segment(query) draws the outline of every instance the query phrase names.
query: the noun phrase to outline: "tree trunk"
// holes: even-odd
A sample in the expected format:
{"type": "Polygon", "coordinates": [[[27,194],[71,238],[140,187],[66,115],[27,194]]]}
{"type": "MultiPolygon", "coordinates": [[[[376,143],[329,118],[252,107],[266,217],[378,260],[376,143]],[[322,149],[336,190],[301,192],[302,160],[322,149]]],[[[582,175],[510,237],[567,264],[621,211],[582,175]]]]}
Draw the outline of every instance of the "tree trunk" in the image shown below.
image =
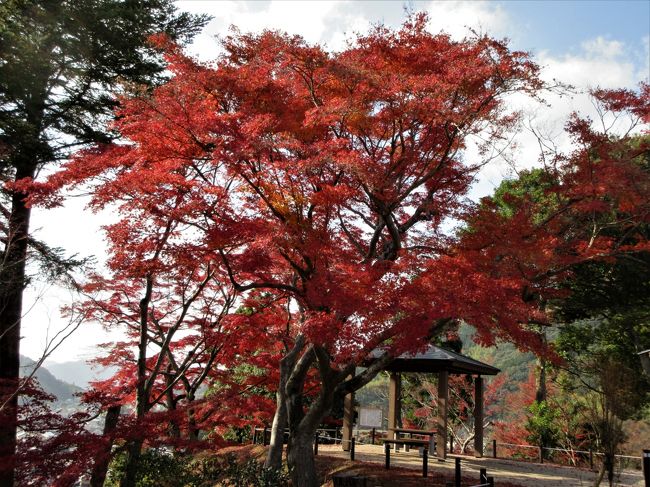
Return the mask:
{"type": "Polygon", "coordinates": [[[295,366],[297,354],[302,345],[302,340],[298,340],[291,352],[281,359],[280,364],[280,375],[278,387],[276,394],[276,410],[274,416],[271,433],[270,446],[264,466],[278,469],[282,467],[282,456],[284,440],[284,435],[288,420],[286,387],[290,376],[295,366]]]}
{"type": "Polygon", "coordinates": [[[313,452],[313,440],[315,432],[303,431],[291,438],[287,454],[287,461],[291,471],[292,485],[303,487],[320,487],[316,473],[313,452]]]}
{"type": "Polygon", "coordinates": [[[276,410],[274,416],[271,432],[270,446],[267,455],[264,466],[268,468],[280,469],[282,465],[282,457],[284,441],[285,431],[287,424],[286,396],[284,392],[284,384],[287,383],[280,378],[280,386],[276,394],[276,410]]]}
{"type": "MultiPolygon", "coordinates": [[[[144,417],[148,409],[147,383],[146,368],[147,349],[148,341],[147,337],[148,323],[148,311],[153,289],[153,276],[149,273],[146,277],[145,293],[139,304],[140,318],[140,323],[137,364],[136,415],[137,422],[141,421],[144,417]]],[[[127,457],[126,472],[120,483],[120,487],[135,487],[136,475],[141,454],[143,442],[141,438],[142,434],[138,432],[138,437],[130,441],[127,450],[127,457]]]]}
{"type": "Polygon", "coordinates": [[[140,461],[141,452],[143,443],[143,440],[139,439],[130,442],[127,452],[127,459],[125,475],[123,477],[120,482],[120,487],[135,487],[137,478],[137,472],[140,461]]]}
{"type": "Polygon", "coordinates": [[[198,441],[200,431],[197,427],[195,410],[193,406],[194,397],[190,396],[188,399],[189,406],[188,407],[188,439],[191,441],[198,441]]]}
{"type": "Polygon", "coordinates": [[[601,466],[598,474],[594,480],[592,487],[599,487],[602,481],[606,469],[604,463],[601,466]]]}
{"type": "Polygon", "coordinates": [[[607,454],[606,452],[604,460],[604,465],[607,471],[609,487],[613,486],[614,473],[615,457],[613,454],[607,454]]]}
{"type": "MultiPolygon", "coordinates": [[[[0,486],[5,487],[12,487],[14,483],[18,397],[17,390],[19,383],[19,353],[23,290],[26,284],[25,269],[31,210],[25,205],[23,193],[13,193],[11,213],[7,226],[8,232],[0,270],[0,440],[0,486]]],[[[17,180],[27,177],[33,177],[36,169],[33,163],[19,165],[15,178],[17,180]]]]}
{"type": "Polygon", "coordinates": [[[106,440],[106,444],[101,452],[96,457],[91,476],[90,485],[92,487],[103,487],[111,457],[111,452],[113,444],[112,434],[117,426],[121,409],[121,406],[110,406],[106,414],[103,432],[103,436],[106,440]]]}
{"type": "Polygon", "coordinates": [[[264,465],[267,467],[278,469],[282,467],[282,456],[284,440],[284,432],[288,423],[288,417],[287,402],[288,400],[287,387],[289,379],[295,368],[298,356],[304,345],[304,337],[300,334],[296,339],[293,348],[281,359],[279,366],[280,377],[276,397],[276,409],[273,421],[271,434],[270,445],[264,465]]]}
{"type": "Polygon", "coordinates": [[[535,398],[536,402],[541,403],[547,399],[547,387],[546,372],[547,366],[546,361],[542,358],[538,358],[538,366],[539,374],[537,382],[536,393],[535,398]]]}
{"type": "MultiPolygon", "coordinates": [[[[167,373],[165,376],[167,390],[165,394],[165,398],[167,410],[172,414],[176,409],[176,401],[174,396],[173,383],[173,378],[171,374],[171,363],[167,368],[167,373]]],[[[174,440],[178,440],[180,437],[180,427],[175,417],[172,417],[169,422],[168,429],[169,436],[174,440]]]]}

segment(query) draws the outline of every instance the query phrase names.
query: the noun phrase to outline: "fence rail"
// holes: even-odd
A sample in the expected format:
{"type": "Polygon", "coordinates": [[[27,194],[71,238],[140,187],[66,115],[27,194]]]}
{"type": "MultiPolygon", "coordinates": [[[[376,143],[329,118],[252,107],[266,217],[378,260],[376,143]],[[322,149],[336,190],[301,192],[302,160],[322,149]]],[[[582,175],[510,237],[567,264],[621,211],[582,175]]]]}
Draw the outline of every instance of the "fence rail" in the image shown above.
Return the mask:
{"type": "MultiPolygon", "coordinates": [[[[547,462],[558,465],[577,466],[589,467],[594,470],[594,459],[605,456],[603,452],[584,450],[576,450],[561,448],[497,442],[493,439],[486,449],[487,455],[492,448],[492,458],[503,458],[518,461],[537,462],[542,463],[547,462]]],[[[341,427],[335,428],[318,428],[314,441],[323,444],[334,444],[341,445],[345,443],[350,444],[351,440],[344,440],[341,427]]],[[[355,428],[354,433],[355,445],[370,444],[376,444],[389,431],[373,428],[363,429],[355,428]]],[[[634,455],[615,455],[615,460],[621,470],[626,469],[642,470],[643,457],[634,455]]],[[[270,444],[271,428],[254,427],[252,442],[270,444]]],[[[286,439],[289,433],[287,428],[284,433],[286,439]]],[[[455,453],[452,446],[449,453],[455,453]]]]}
{"type": "MultiPolygon", "coordinates": [[[[543,447],[531,445],[504,443],[498,443],[494,439],[492,442],[492,454],[493,458],[504,458],[513,460],[535,462],[543,463],[547,462],[559,465],[578,466],[587,466],[594,470],[594,458],[604,457],[604,453],[591,450],[575,450],[563,448],[549,447],[543,447]],[[534,456],[526,452],[531,450],[535,451],[534,456]]],[[[642,470],[642,456],[616,454],[615,461],[621,470],[627,469],[642,470]]]]}

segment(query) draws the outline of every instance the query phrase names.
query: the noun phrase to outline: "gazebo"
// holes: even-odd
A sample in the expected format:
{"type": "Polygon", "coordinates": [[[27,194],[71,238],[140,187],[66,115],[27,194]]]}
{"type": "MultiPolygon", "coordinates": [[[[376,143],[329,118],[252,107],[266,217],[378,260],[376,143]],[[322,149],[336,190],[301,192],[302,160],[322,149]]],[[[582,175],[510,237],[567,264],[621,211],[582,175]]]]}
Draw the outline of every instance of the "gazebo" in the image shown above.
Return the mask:
{"type": "MultiPolygon", "coordinates": [[[[438,386],[439,416],[437,421],[436,436],[436,454],[439,459],[445,459],[447,455],[448,379],[450,374],[476,376],[474,396],[474,420],[475,428],[474,449],[477,457],[483,457],[484,385],[483,375],[496,375],[500,370],[492,366],[455,352],[432,345],[428,345],[426,352],[400,355],[383,369],[389,372],[389,395],[388,428],[390,437],[395,438],[397,426],[397,421],[400,404],[401,374],[417,372],[422,373],[434,373],[439,375],[438,386]]],[[[344,408],[343,439],[342,445],[344,450],[348,450],[352,436],[352,432],[354,413],[354,394],[350,394],[345,397],[344,408]]],[[[383,351],[377,350],[371,354],[370,360],[379,357],[383,351]]]]}

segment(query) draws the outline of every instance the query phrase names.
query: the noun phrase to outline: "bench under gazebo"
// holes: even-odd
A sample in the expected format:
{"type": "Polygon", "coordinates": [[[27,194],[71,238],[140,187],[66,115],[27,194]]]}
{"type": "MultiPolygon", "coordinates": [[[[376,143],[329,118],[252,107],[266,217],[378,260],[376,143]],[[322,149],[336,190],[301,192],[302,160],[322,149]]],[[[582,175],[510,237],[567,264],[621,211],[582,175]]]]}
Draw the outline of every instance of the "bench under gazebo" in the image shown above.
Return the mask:
{"type": "MultiPolygon", "coordinates": [[[[398,414],[400,407],[401,373],[430,373],[438,375],[438,392],[439,414],[435,434],[437,438],[436,443],[436,454],[439,459],[445,459],[447,455],[448,380],[449,374],[476,376],[474,395],[474,421],[475,427],[474,450],[477,457],[483,457],[484,387],[484,375],[496,375],[500,370],[492,366],[455,352],[432,345],[425,351],[420,353],[400,355],[384,368],[389,374],[389,397],[388,422],[389,440],[396,441],[399,432],[410,432],[397,427],[398,414]]],[[[354,394],[350,394],[345,397],[342,448],[348,451],[352,435],[354,412],[354,394]]],[[[372,354],[375,358],[380,356],[381,351],[376,351],[372,354]]],[[[431,434],[422,430],[421,434],[431,434]]]]}

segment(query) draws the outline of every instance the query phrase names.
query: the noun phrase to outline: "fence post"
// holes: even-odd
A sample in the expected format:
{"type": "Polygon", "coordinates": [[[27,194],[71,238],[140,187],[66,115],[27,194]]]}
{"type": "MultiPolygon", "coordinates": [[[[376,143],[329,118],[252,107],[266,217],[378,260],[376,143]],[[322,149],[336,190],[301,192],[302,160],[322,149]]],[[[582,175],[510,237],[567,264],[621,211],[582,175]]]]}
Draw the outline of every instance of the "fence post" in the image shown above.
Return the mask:
{"type": "Polygon", "coordinates": [[[265,427],[263,431],[263,446],[267,446],[268,445],[267,441],[267,437],[268,427],[265,427]]]}
{"type": "Polygon", "coordinates": [[[375,444],[376,429],[374,426],[372,429],[372,445],[376,445],[375,444]]]}
{"type": "Polygon", "coordinates": [[[590,469],[592,470],[594,469],[593,456],[593,452],[590,448],[589,453],[589,461],[590,469]]]}
{"type": "Polygon", "coordinates": [[[423,456],[422,473],[423,477],[427,478],[428,474],[428,449],[424,447],[423,452],[423,456]]]}
{"type": "Polygon", "coordinates": [[[544,460],[543,457],[543,447],[541,446],[538,447],[539,453],[538,451],[539,457],[539,463],[543,464],[544,460]]]}
{"type": "Polygon", "coordinates": [[[493,476],[489,476],[488,478],[487,476],[487,482],[489,486],[490,487],[494,487],[494,478],[493,476]]]}
{"type": "Polygon", "coordinates": [[[318,432],[317,432],[314,439],[314,454],[315,456],[318,455],[319,436],[318,432]]]}
{"type": "Polygon", "coordinates": [[[479,483],[482,484],[486,483],[487,481],[487,473],[486,468],[481,468],[479,472],[479,483]]]}
{"type": "Polygon", "coordinates": [[[492,446],[493,458],[497,459],[497,443],[496,439],[493,439],[492,442],[492,446]]]}
{"type": "Polygon", "coordinates": [[[643,452],[643,470],[644,474],[645,484],[646,487],[650,487],[650,449],[644,449],[643,452]]]}
{"type": "Polygon", "coordinates": [[[454,447],[454,443],[453,438],[454,437],[450,436],[449,442],[449,453],[453,453],[454,447]]]}
{"type": "Polygon", "coordinates": [[[350,455],[350,460],[353,461],[354,461],[355,457],[355,438],[353,437],[351,438],[350,455]]]}
{"type": "Polygon", "coordinates": [[[385,443],[384,445],[385,455],[385,467],[386,469],[390,469],[390,445],[389,443],[385,443]]]}
{"type": "Polygon", "coordinates": [[[257,428],[254,426],[252,426],[252,444],[256,444],[257,442],[257,428]]]}
{"type": "Polygon", "coordinates": [[[455,470],[454,483],[455,487],[460,487],[461,485],[461,459],[457,457],[456,459],[455,457],[455,470]]]}

